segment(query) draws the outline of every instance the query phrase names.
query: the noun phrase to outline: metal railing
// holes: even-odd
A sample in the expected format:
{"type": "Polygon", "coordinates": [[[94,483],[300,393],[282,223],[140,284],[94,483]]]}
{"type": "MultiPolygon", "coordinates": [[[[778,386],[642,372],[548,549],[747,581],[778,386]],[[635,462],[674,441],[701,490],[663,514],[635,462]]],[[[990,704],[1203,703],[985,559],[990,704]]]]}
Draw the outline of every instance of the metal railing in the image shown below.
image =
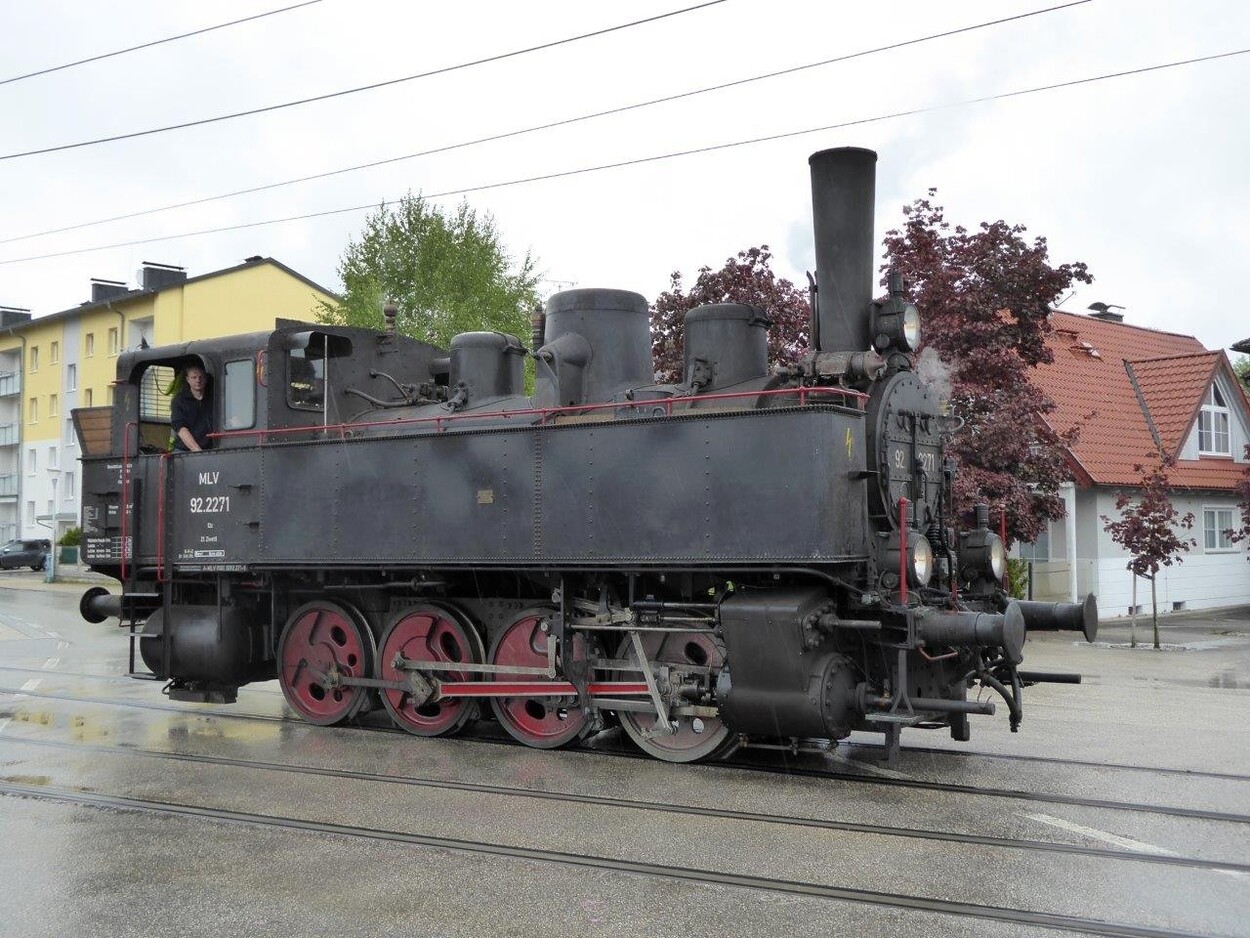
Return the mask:
{"type": "Polygon", "coordinates": [[[0,396],[8,396],[20,394],[22,389],[21,382],[21,374],[18,372],[4,372],[0,374],[0,396]]]}
{"type": "Polygon", "coordinates": [[[19,475],[16,473],[4,473],[0,475],[0,498],[9,497],[16,497],[19,493],[19,475]]]}
{"type": "Polygon", "coordinates": [[[8,424],[0,425],[0,446],[10,446],[18,444],[20,439],[19,426],[16,422],[8,424]]]}

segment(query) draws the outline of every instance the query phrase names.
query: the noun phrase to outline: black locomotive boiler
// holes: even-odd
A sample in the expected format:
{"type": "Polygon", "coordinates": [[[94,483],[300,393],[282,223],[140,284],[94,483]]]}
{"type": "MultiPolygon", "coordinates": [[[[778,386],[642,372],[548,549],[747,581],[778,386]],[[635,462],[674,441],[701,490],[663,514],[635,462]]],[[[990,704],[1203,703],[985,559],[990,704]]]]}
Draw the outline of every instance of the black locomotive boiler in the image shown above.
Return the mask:
{"type": "Polygon", "coordinates": [[[994,703],[968,691],[987,687],[1005,700],[1015,730],[1029,681],[1073,678],[1020,671],[1027,628],[1096,629],[1096,604],[1011,603],[1001,588],[1005,552],[982,507],[970,529],[959,530],[949,500],[955,467],[943,451],[951,424],[934,392],[910,368],[920,320],[894,276],[886,300],[872,300],[875,153],[839,148],[810,157],[818,271],[812,350],[797,366],[769,370],[766,310],[731,303],[697,308],[686,317],[682,382],[655,384],[646,300],[622,289],[576,289],[554,295],[536,318],[531,352],[516,337],[484,331],[459,335],[443,350],[385,331],[281,321],[269,332],[131,351],[120,356],[113,405],[73,413],[82,446],[84,557],[91,568],[120,580],[120,595],[93,587],[81,600],[87,620],[117,616],[136,633],[143,662],[177,700],[230,702],[244,683],[277,679],[291,707],[314,724],[345,722],[380,701],[396,724],[420,736],[442,736],[489,717],[524,744],[546,748],[572,744],[615,720],[646,753],[679,763],[715,756],[737,745],[795,745],[807,739],[838,740],[859,729],[884,733],[891,756],[904,726],[948,727],[955,740],[969,739],[968,715],[994,713],[994,703]],[[211,450],[170,454],[168,383],[192,363],[206,369],[219,426],[211,450]],[[536,362],[535,391],[524,395],[525,357],[536,362]]]}

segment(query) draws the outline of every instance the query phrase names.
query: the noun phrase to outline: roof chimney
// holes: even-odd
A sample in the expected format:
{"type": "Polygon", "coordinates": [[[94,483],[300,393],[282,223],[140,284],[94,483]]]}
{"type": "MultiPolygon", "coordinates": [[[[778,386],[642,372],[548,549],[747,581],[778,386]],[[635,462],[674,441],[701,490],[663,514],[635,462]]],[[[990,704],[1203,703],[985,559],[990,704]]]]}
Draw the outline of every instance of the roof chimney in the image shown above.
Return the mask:
{"type": "Polygon", "coordinates": [[[1101,302],[1094,302],[1089,305],[1090,317],[1099,319],[1110,322],[1123,322],[1124,318],[1124,314],[1115,312],[1112,310],[1123,310],[1125,307],[1113,304],[1108,304],[1101,302]]]}
{"type": "Polygon", "coordinates": [[[91,303],[99,303],[129,292],[127,285],[122,282],[91,278],[91,303]]]}
{"type": "Polygon", "coordinates": [[[176,266],[143,261],[141,271],[141,289],[145,291],[155,291],[174,284],[184,282],[187,278],[185,268],[176,266]]]}

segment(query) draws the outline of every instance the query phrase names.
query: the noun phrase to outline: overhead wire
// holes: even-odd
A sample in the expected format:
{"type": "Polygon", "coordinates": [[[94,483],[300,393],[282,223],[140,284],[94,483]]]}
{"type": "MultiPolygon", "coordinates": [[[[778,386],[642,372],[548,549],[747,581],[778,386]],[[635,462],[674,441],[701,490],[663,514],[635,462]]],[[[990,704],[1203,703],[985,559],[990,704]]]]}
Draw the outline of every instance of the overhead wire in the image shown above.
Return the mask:
{"type": "Polygon", "coordinates": [[[1,86],[95,62],[187,38],[196,36],[295,10],[322,2],[322,0],[304,0],[301,2],[277,9],[202,28],[172,36],[54,66],[0,80],[1,86]]]}
{"type": "MultiPolygon", "coordinates": [[[[1250,53],[1250,47],[1236,50],[1087,77],[951,102],[930,105],[815,127],[596,165],[432,193],[422,194],[428,199],[460,195],[640,165],[786,139],[823,132],[876,123],[949,109],[1003,100],[1192,65],[1226,59],[1250,53]]],[[[11,259],[0,260],[0,266],[77,255],[118,248],[157,243],[289,222],[307,220],[377,208],[377,201],[365,204],[220,227],[11,259]]]]}
{"type": "Polygon", "coordinates": [[[1093,0],[1073,0],[1055,6],[948,30],[779,70],[564,119],[549,122],[401,155],[176,203],[22,235],[0,239],[0,245],[106,224],[284,187],[498,141],[646,108],[801,72],[954,36],[1087,4],[1093,0]]]}
{"type": "Polygon", "coordinates": [[[564,38],[402,77],[280,103],[138,131],[0,155],[2,161],[87,147],[221,122],[337,98],[467,69],[565,45],[651,23],[725,3],[728,0],[706,0],[695,5],[564,38]]]}

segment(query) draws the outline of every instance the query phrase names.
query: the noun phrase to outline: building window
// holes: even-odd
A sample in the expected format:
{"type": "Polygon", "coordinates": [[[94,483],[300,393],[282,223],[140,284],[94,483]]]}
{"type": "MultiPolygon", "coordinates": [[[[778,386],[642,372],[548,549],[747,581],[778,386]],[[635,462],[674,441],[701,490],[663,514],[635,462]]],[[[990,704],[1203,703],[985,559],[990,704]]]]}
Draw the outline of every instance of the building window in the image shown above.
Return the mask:
{"type": "Polygon", "coordinates": [[[119,331],[117,327],[112,327],[108,329],[107,337],[108,343],[108,354],[111,356],[117,356],[119,349],[119,331]]]}
{"type": "Polygon", "coordinates": [[[1203,454],[1231,456],[1230,412],[1218,387],[1213,382],[1209,390],[1199,414],[1199,451],[1203,454]]]}
{"type": "Polygon", "coordinates": [[[71,471],[66,471],[62,477],[63,493],[62,498],[63,502],[71,502],[76,500],[75,474],[71,471]]]}
{"type": "Polygon", "coordinates": [[[49,449],[48,465],[50,469],[55,469],[59,467],[58,454],[58,450],[56,446],[51,446],[49,449]]]}
{"type": "Polygon", "coordinates": [[[51,364],[55,364],[59,363],[60,342],[55,340],[50,342],[50,354],[49,359],[51,364]]]}
{"type": "Polygon", "coordinates": [[[87,333],[85,337],[85,357],[90,357],[94,355],[94,333],[87,333]]]}
{"type": "Polygon", "coordinates": [[[76,434],[74,430],[72,416],[67,415],[65,419],[65,446],[72,447],[76,446],[76,434]]]}
{"type": "Polygon", "coordinates": [[[48,414],[50,417],[54,417],[58,416],[59,408],[59,399],[58,394],[53,393],[49,395],[49,403],[48,414]]]}
{"type": "Polygon", "coordinates": [[[84,390],[84,407],[89,407],[93,406],[93,389],[88,388],[84,390]]]}
{"type": "Polygon", "coordinates": [[[29,350],[29,371],[33,372],[38,371],[39,365],[39,346],[31,346],[29,350]]]}
{"type": "Polygon", "coordinates": [[[28,451],[28,466],[27,468],[28,474],[33,475],[37,474],[37,451],[33,448],[28,451]]]}
{"type": "Polygon", "coordinates": [[[36,423],[38,420],[38,397],[30,397],[28,403],[28,423],[36,423]]]}
{"type": "Polygon", "coordinates": [[[66,370],[66,389],[72,391],[77,389],[77,377],[76,364],[72,363],[67,365],[66,370]]]}
{"type": "Polygon", "coordinates": [[[111,384],[106,388],[107,394],[107,400],[106,402],[108,406],[112,406],[114,401],[114,389],[111,384]]]}
{"type": "Polygon", "coordinates": [[[1049,528],[1047,527],[1040,532],[1036,540],[1031,543],[1020,542],[1017,546],[1017,553],[1020,559],[1036,562],[1050,562],[1049,537],[1049,528]]]}
{"type": "Polygon", "coordinates": [[[1228,551],[1237,549],[1230,536],[1230,532],[1233,527],[1233,518],[1234,512],[1232,508],[1205,508],[1203,512],[1204,546],[1205,551],[1228,551]]]}
{"type": "Polygon", "coordinates": [[[27,500],[27,518],[32,521],[35,517],[36,513],[35,502],[32,500],[27,500]]]}

